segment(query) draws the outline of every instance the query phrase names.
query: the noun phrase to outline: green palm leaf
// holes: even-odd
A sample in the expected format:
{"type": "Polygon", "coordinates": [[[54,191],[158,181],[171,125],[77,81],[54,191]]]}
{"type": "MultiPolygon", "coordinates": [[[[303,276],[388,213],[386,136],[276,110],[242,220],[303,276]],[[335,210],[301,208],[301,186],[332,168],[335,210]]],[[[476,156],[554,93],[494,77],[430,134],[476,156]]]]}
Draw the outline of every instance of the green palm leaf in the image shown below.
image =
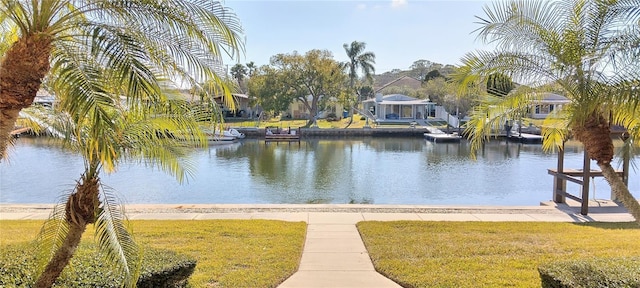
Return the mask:
{"type": "MultiPolygon", "coordinates": [[[[65,205],[62,202],[54,206],[53,210],[39,232],[36,241],[37,274],[40,274],[56,252],[62,245],[69,231],[69,225],[66,219],[65,205]]],[[[65,202],[67,197],[63,197],[63,199],[65,202]]]]}
{"type": "Polygon", "coordinates": [[[108,263],[114,263],[118,270],[125,276],[123,286],[128,287],[134,287],[140,272],[140,267],[142,256],[138,247],[135,242],[131,233],[131,229],[125,225],[127,220],[124,209],[116,195],[109,187],[101,186],[102,196],[101,200],[102,204],[97,215],[95,226],[95,236],[98,248],[102,251],[105,256],[108,263]]]}

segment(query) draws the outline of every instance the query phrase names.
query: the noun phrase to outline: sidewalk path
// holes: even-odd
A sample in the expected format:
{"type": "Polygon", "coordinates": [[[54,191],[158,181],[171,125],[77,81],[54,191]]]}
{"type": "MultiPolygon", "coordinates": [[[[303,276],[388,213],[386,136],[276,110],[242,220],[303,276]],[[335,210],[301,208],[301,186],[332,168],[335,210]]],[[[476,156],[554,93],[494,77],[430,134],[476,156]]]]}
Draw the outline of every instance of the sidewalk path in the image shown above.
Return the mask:
{"type": "Polygon", "coordinates": [[[297,272],[278,287],[285,288],[308,287],[401,287],[400,286],[376,272],[371,261],[355,224],[365,219],[361,213],[327,213],[317,212],[309,214],[306,240],[298,272],[297,272]]]}
{"type": "MultiPolygon", "coordinates": [[[[206,204],[190,205],[169,204],[157,205],[127,205],[127,214],[131,220],[148,219],[171,219],[194,220],[217,219],[266,219],[290,221],[303,221],[308,223],[307,234],[299,269],[296,273],[280,285],[281,288],[308,287],[401,287],[395,283],[379,274],[375,270],[355,225],[361,221],[389,221],[404,220],[427,221],[521,221],[570,222],[625,222],[635,220],[625,209],[610,201],[599,201],[591,204],[589,215],[580,215],[577,205],[551,204],[539,206],[438,206],[392,205],[293,204],[287,205],[210,205],[206,204]]],[[[51,209],[51,205],[34,205],[0,204],[0,220],[35,219],[46,219],[51,209]]]]}

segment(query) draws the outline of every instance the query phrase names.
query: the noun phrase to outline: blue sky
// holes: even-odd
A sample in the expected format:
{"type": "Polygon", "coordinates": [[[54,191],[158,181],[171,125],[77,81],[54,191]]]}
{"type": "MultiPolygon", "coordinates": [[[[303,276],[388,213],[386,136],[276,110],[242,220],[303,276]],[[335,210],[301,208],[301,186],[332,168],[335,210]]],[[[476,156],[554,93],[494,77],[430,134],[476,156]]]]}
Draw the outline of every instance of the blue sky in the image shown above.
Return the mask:
{"type": "MultiPolygon", "coordinates": [[[[472,0],[444,1],[422,0],[376,0],[372,1],[314,0],[283,1],[279,0],[228,0],[223,3],[235,12],[240,18],[246,37],[246,54],[238,62],[245,64],[251,60],[258,65],[268,64],[270,57],[280,53],[290,53],[294,51],[304,53],[312,49],[325,49],[331,51],[338,62],[347,60],[342,44],[358,40],[367,44],[366,50],[376,53],[376,74],[396,69],[407,69],[415,60],[424,59],[438,63],[460,65],[460,59],[465,53],[478,49],[487,49],[476,36],[473,31],[479,27],[474,16],[484,16],[483,8],[489,1],[472,0]]],[[[237,60],[227,61],[232,66],[237,60]]]]}

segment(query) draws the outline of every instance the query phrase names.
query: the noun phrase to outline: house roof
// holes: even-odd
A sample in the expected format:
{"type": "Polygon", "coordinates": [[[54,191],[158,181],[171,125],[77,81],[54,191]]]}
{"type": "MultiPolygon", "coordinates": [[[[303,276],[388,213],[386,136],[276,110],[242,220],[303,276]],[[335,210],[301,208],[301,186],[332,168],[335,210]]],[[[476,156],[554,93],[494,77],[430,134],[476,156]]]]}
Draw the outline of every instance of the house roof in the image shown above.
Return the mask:
{"type": "Polygon", "coordinates": [[[411,97],[406,95],[400,94],[392,94],[386,95],[381,97],[381,101],[377,101],[377,99],[369,99],[362,102],[375,102],[379,104],[392,105],[409,105],[426,104],[433,103],[426,99],[419,99],[411,97]]]}
{"type": "MultiPolygon", "coordinates": [[[[235,93],[231,93],[232,96],[237,99],[239,98],[248,99],[249,97],[248,95],[244,94],[235,93]]],[[[220,94],[213,96],[214,99],[221,98],[222,98],[222,95],[220,94]]]]}
{"type": "Polygon", "coordinates": [[[248,95],[244,94],[232,93],[233,96],[239,98],[243,98],[247,99],[249,98],[248,95]]]}
{"type": "Polygon", "coordinates": [[[558,94],[550,93],[544,93],[542,98],[540,101],[540,102],[547,103],[567,103],[571,102],[571,100],[564,96],[558,94]]]}
{"type": "Polygon", "coordinates": [[[46,90],[42,89],[39,89],[37,92],[33,102],[36,103],[51,103],[55,102],[56,99],[55,96],[46,90]]]}
{"type": "Polygon", "coordinates": [[[36,97],[52,97],[53,95],[48,91],[44,89],[40,88],[36,93],[36,97]]]}
{"type": "Polygon", "coordinates": [[[388,87],[402,87],[406,86],[411,88],[413,89],[417,89],[421,88],[422,84],[423,83],[419,80],[409,76],[403,76],[398,78],[384,84],[378,87],[374,87],[374,91],[378,92],[388,87]]]}

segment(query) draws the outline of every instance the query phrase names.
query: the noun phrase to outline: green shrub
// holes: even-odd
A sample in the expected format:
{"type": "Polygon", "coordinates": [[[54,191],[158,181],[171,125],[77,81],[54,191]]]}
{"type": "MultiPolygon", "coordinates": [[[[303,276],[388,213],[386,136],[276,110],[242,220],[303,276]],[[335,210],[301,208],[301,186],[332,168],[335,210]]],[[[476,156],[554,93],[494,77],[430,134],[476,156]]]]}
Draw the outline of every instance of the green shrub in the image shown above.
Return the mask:
{"type": "Polygon", "coordinates": [[[543,265],[538,268],[541,280],[541,287],[546,288],[580,288],[613,287],[640,287],[640,258],[596,258],[587,260],[579,260],[555,262],[543,265]]]}
{"type": "MultiPolygon", "coordinates": [[[[94,245],[82,243],[70,263],[56,282],[55,287],[120,287],[123,277],[114,272],[110,263],[104,261],[96,250],[94,245]]],[[[168,250],[160,250],[147,247],[144,251],[140,278],[137,283],[137,287],[185,287],[188,279],[195,269],[196,261],[168,250]]],[[[22,244],[3,247],[0,257],[0,287],[31,287],[37,278],[35,274],[35,255],[33,243],[22,244]]]]}

